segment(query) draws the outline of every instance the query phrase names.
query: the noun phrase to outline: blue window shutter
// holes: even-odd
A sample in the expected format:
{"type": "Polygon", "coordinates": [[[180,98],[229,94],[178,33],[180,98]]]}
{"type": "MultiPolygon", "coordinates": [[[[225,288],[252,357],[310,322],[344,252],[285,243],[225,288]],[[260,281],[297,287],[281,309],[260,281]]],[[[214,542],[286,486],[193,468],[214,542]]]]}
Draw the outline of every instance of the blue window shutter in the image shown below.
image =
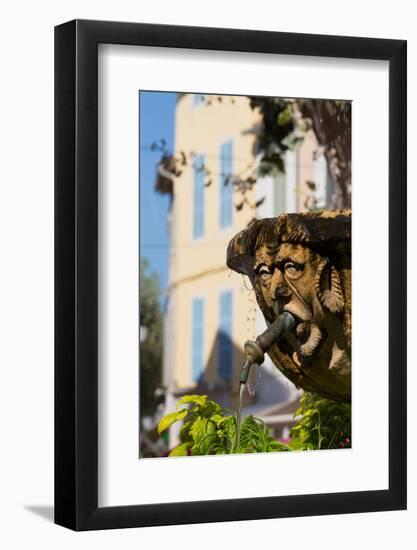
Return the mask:
{"type": "Polygon", "coordinates": [[[202,237],[204,232],[204,168],[205,160],[203,155],[199,155],[194,159],[193,170],[193,237],[196,238],[202,237]]]}
{"type": "Polygon", "coordinates": [[[219,325],[218,348],[218,371],[219,377],[223,380],[228,381],[231,379],[233,372],[233,348],[232,335],[233,313],[233,298],[231,290],[220,294],[219,312],[220,314],[219,325]]]}
{"type": "Polygon", "coordinates": [[[233,169],[233,145],[231,140],[221,145],[220,152],[220,170],[221,174],[220,181],[220,228],[230,227],[232,224],[233,202],[233,185],[232,181],[233,169]]]}
{"type": "Polygon", "coordinates": [[[192,377],[193,381],[197,382],[201,379],[204,372],[203,354],[204,336],[204,300],[201,298],[197,298],[192,300],[192,377]]]}

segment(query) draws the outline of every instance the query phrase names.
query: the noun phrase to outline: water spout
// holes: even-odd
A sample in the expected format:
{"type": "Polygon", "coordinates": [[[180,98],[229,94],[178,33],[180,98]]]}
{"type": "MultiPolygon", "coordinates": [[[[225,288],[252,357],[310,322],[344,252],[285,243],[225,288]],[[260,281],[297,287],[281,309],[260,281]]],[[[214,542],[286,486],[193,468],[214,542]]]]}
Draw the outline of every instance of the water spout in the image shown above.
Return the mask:
{"type": "Polygon", "coordinates": [[[292,330],[296,323],[295,319],[291,313],[284,311],[264,332],[257,337],[255,341],[251,340],[245,342],[244,349],[246,361],[241,371],[240,380],[240,384],[246,384],[249,376],[251,365],[262,365],[264,361],[264,353],[268,351],[272,345],[281,339],[285,333],[292,330]]]}
{"type": "Polygon", "coordinates": [[[240,377],[240,382],[239,393],[236,416],[236,451],[238,452],[240,440],[241,417],[242,401],[244,390],[247,383],[252,365],[262,365],[264,361],[264,353],[268,351],[272,345],[281,339],[286,332],[290,331],[294,328],[296,321],[291,313],[284,311],[264,332],[257,337],[255,341],[249,340],[245,342],[244,349],[246,360],[241,370],[240,377]]]}

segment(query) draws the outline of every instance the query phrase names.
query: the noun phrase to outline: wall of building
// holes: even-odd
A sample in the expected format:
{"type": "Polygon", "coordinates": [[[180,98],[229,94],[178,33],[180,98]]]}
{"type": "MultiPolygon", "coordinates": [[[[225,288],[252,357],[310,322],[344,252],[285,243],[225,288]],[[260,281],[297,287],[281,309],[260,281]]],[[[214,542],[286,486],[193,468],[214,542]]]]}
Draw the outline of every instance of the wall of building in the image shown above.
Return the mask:
{"type": "MultiPolygon", "coordinates": [[[[220,222],[221,165],[220,152],[223,143],[232,140],[234,174],[249,174],[253,168],[253,158],[254,134],[246,131],[252,128],[258,116],[249,106],[249,100],[245,97],[223,97],[220,102],[214,95],[209,105],[205,102],[195,107],[192,94],[179,98],[176,111],[175,138],[175,153],[185,152],[188,161],[190,151],[205,158],[204,216],[203,234],[195,239],[193,235],[193,201],[194,171],[192,162],[188,162],[175,184],[172,214],[169,288],[168,323],[178,328],[175,333],[168,328],[167,340],[176,338],[168,369],[175,373],[171,376],[171,385],[177,390],[189,388],[196,384],[192,374],[192,299],[200,297],[204,299],[204,320],[203,359],[206,366],[205,382],[210,385],[220,384],[217,353],[219,322],[219,307],[220,293],[230,289],[233,296],[233,326],[232,333],[233,349],[232,386],[243,361],[242,348],[245,338],[254,336],[254,329],[248,335],[248,327],[254,327],[254,316],[250,317],[251,312],[243,277],[229,270],[225,265],[227,244],[236,233],[247,225],[256,214],[256,210],[246,204],[240,211],[232,208],[232,221],[229,227],[222,228],[220,222]],[[172,305],[175,295],[175,307],[172,305]]],[[[240,192],[233,192],[232,204],[238,204],[242,199],[240,192]]],[[[254,193],[248,193],[247,198],[254,203],[254,193]]]]}

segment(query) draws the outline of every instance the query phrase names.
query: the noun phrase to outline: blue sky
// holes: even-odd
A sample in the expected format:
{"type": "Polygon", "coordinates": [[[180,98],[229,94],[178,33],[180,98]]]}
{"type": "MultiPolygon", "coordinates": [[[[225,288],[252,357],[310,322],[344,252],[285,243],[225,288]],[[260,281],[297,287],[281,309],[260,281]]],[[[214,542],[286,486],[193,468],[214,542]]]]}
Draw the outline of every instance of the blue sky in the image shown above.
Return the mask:
{"type": "Polygon", "coordinates": [[[156,166],[161,156],[161,151],[153,151],[149,149],[152,143],[157,142],[164,138],[168,151],[173,152],[174,128],[174,117],[176,101],[176,92],[146,92],[140,91],[139,96],[140,118],[140,245],[141,257],[145,257],[149,261],[150,267],[149,271],[157,272],[162,290],[166,289],[168,278],[168,242],[167,222],[169,207],[169,196],[157,194],[154,190],[154,186],[156,171],[156,166]]]}

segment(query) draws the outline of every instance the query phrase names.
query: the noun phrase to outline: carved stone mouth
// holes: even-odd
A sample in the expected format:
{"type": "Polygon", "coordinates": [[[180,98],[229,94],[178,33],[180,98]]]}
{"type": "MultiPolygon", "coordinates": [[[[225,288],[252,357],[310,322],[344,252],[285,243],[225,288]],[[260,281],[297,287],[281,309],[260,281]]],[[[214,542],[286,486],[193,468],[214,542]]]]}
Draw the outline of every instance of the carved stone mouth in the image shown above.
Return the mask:
{"type": "Polygon", "coordinates": [[[283,313],[285,307],[290,301],[291,300],[291,296],[287,296],[285,297],[280,298],[274,303],[273,307],[273,311],[276,319],[283,313]]]}
{"type": "Polygon", "coordinates": [[[325,339],[323,333],[312,319],[312,315],[307,307],[292,295],[281,298],[275,302],[273,309],[275,318],[278,318],[284,311],[288,311],[295,318],[296,322],[295,326],[290,333],[287,333],[284,345],[277,343],[281,350],[289,356],[298,368],[302,368],[307,367],[316,356],[320,354],[321,345],[325,339]]]}
{"type": "Polygon", "coordinates": [[[287,302],[282,309],[282,311],[287,311],[293,315],[299,322],[307,322],[311,320],[312,316],[311,311],[302,303],[298,300],[293,298],[287,302]]]}

